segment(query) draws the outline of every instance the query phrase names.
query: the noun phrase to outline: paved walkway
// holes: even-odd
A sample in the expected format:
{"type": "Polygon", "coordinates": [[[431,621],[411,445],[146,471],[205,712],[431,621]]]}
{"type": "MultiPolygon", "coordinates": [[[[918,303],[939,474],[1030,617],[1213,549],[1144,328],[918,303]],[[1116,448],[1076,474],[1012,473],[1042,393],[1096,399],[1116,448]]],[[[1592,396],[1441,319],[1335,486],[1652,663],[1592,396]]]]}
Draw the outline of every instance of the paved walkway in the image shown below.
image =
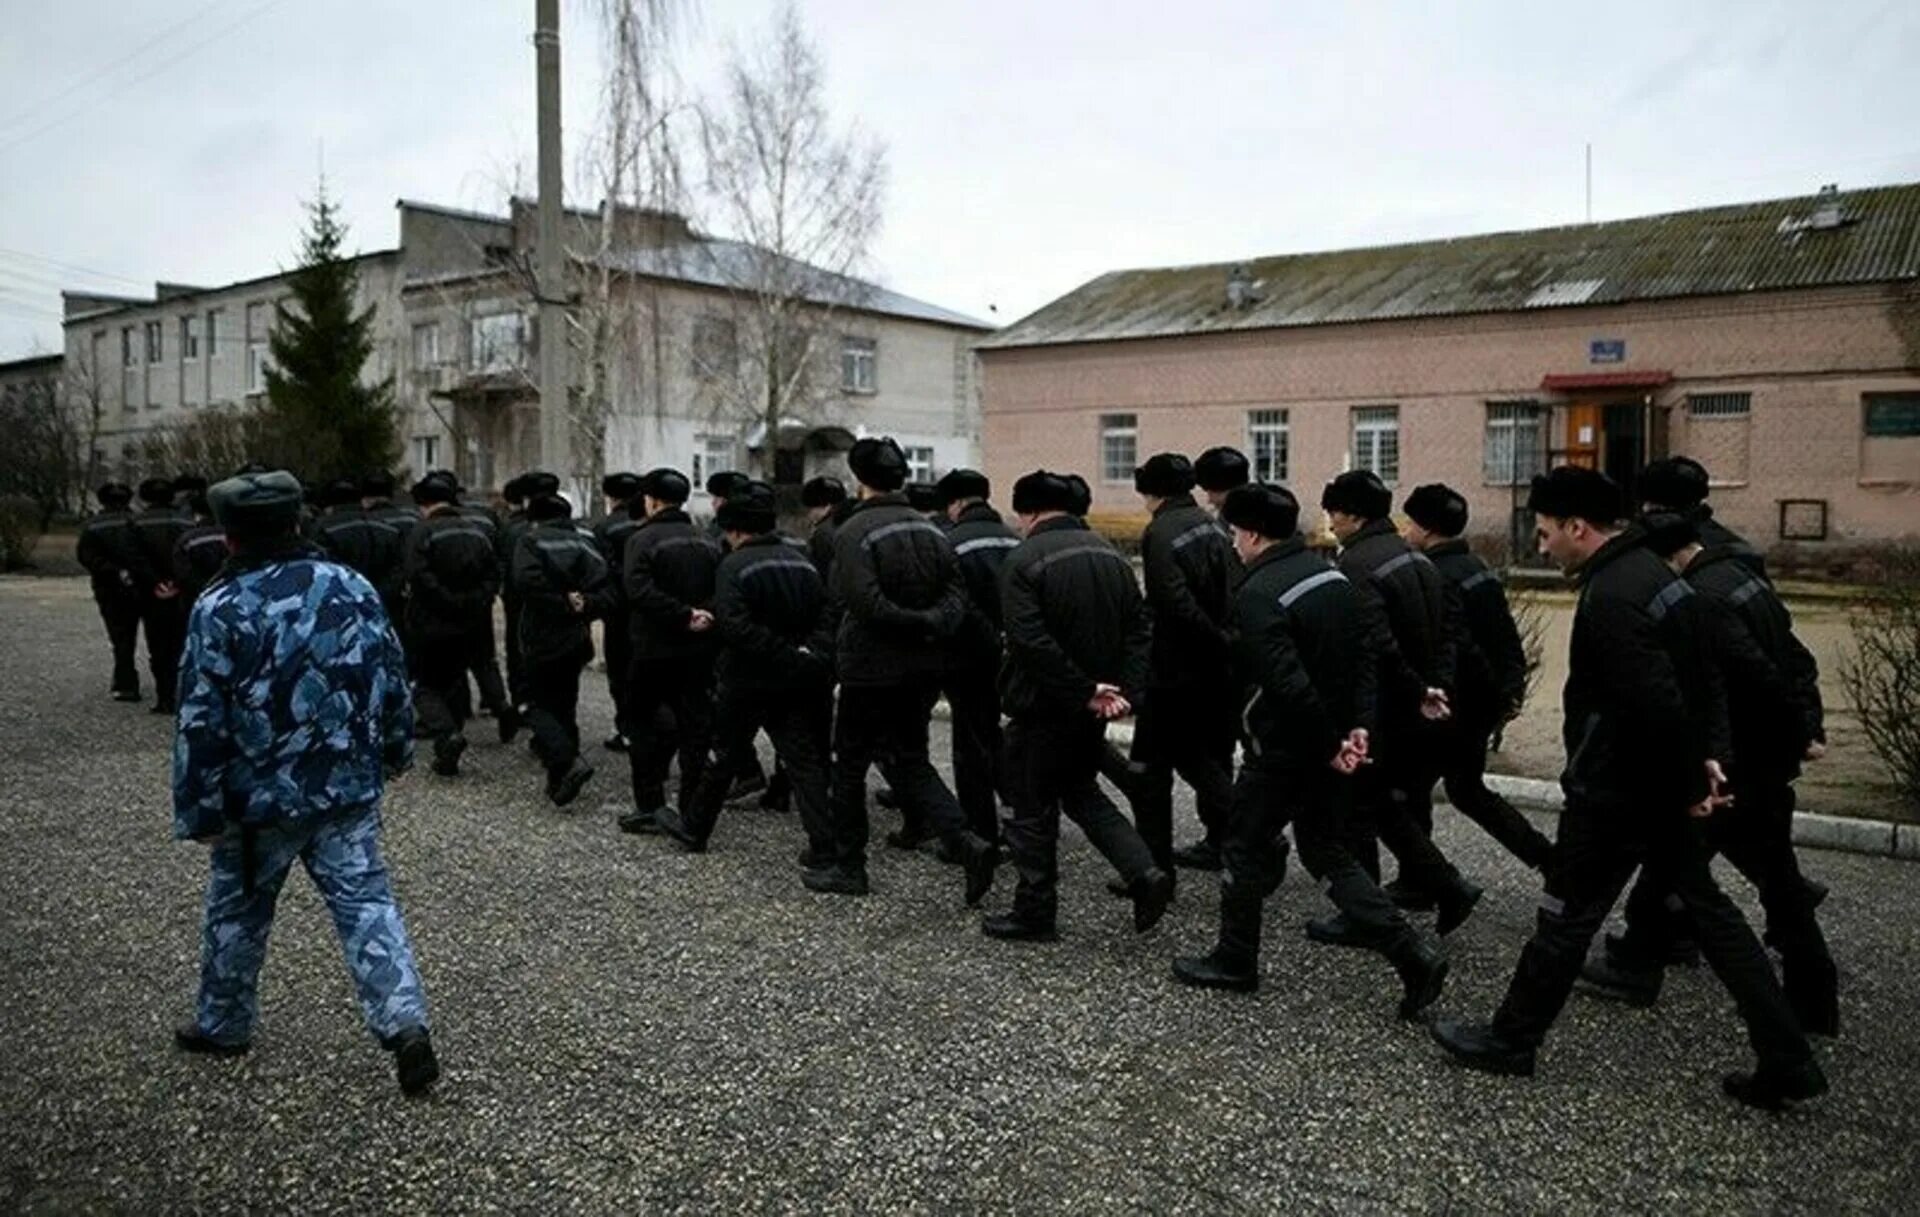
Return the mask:
{"type": "MultiPolygon", "coordinates": [[[[1746,1058],[1729,1003],[1705,972],[1683,972],[1651,1014],[1577,999],[1531,1081],[1491,1079],[1449,1067],[1418,1029],[1395,1021],[1392,976],[1371,956],[1306,944],[1298,929],[1320,900],[1296,870],[1270,910],[1266,989],[1253,999],[1181,990],[1166,977],[1170,955],[1204,945],[1214,925],[1210,883],[1195,880],[1160,930],[1136,939],[1098,861],[1076,835],[1066,847],[1061,943],[1024,948],[982,940],[953,873],[924,858],[878,851],[872,898],[854,903],[805,893],[792,870],[800,834],[790,818],[734,812],[704,858],[621,836],[597,809],[563,816],[542,803],[538,772],[523,751],[478,743],[457,783],[409,775],[389,801],[389,858],[421,957],[446,1074],[432,1103],[406,1104],[358,1019],[330,926],[308,883],[289,883],[263,985],[263,1019],[252,1055],[233,1063],[177,1057],[167,1033],[190,1009],[204,855],[167,839],[167,722],[106,699],[106,645],[81,582],[0,580],[5,930],[0,946],[0,1211],[460,1211],[1221,1212],[1912,1212],[1919,1192],[1920,865],[1809,852],[1809,871],[1834,886],[1825,914],[1843,970],[1845,1038],[1823,1051],[1836,1093],[1806,1112],[1766,1117],[1720,1099],[1717,1076],[1746,1058]]],[[[1442,842],[1493,888],[1481,912],[1450,944],[1456,971],[1442,1010],[1482,1013],[1497,999],[1532,916],[1528,876],[1444,811],[1442,842]]],[[[622,761],[592,750],[603,769],[580,806],[618,796],[622,761]]],[[[607,703],[600,687],[587,699],[590,737],[605,734],[607,703]]]]}

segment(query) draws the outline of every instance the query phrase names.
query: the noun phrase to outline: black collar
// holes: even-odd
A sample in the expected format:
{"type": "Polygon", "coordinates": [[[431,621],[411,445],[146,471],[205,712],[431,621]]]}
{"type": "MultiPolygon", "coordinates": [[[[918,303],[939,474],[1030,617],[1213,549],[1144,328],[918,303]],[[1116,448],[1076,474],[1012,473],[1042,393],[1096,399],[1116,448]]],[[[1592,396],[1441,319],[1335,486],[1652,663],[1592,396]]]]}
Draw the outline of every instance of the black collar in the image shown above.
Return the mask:
{"type": "Polygon", "coordinates": [[[1468,543],[1462,538],[1454,538],[1436,543],[1426,548],[1425,553],[1430,558],[1471,553],[1468,543]]]}
{"type": "Polygon", "coordinates": [[[1084,520],[1071,514],[1061,514],[1036,523],[1029,531],[1029,536],[1034,536],[1053,531],[1077,530],[1086,531],[1088,527],[1084,520]]]}
{"type": "Polygon", "coordinates": [[[1303,552],[1306,548],[1305,537],[1296,532],[1293,536],[1275,543],[1264,550],[1246,565],[1246,571],[1249,575],[1254,571],[1268,564],[1280,561],[1303,552]]]}
{"type": "Polygon", "coordinates": [[[1575,581],[1584,586],[1603,567],[1615,561],[1626,553],[1643,546],[1647,537],[1644,530],[1639,524],[1632,524],[1604,544],[1574,573],[1575,581]]]}

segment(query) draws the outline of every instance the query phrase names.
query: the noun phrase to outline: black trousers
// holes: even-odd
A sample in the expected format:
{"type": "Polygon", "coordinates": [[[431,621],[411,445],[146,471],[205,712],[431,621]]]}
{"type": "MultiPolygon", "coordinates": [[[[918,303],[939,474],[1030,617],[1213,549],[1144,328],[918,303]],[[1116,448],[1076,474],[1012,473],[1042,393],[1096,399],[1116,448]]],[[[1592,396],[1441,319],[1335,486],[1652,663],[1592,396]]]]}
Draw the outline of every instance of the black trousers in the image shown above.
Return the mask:
{"type": "Polygon", "coordinates": [[[497,715],[512,707],[501,674],[490,606],[483,622],[476,623],[469,632],[467,642],[468,667],[479,690],[481,705],[497,715]]]}
{"type": "Polygon", "coordinates": [[[1015,808],[1005,835],[1019,877],[1013,901],[1014,915],[1031,924],[1053,926],[1057,913],[1057,843],[1062,812],[1078,825],[1099,853],[1130,883],[1153,869],[1156,860],[1140,835],[1097,784],[1106,724],[1089,714],[1077,718],[1015,717],[1007,729],[1007,762],[1015,808]]]}
{"type": "Polygon", "coordinates": [[[866,801],[866,774],[877,763],[899,801],[905,822],[920,825],[953,845],[967,830],[967,821],[959,803],[929,760],[930,715],[939,693],[938,677],[915,677],[894,685],[841,685],[833,735],[834,756],[830,791],[834,859],[843,869],[864,870],[869,828],[866,801]]]}
{"type": "Polygon", "coordinates": [[[791,794],[811,849],[820,857],[832,852],[833,826],[828,810],[828,763],[832,710],[832,687],[825,680],[777,689],[748,690],[722,686],[716,701],[714,737],[716,745],[715,763],[704,772],[695,794],[683,809],[684,822],[691,833],[703,841],[711,835],[736,776],[747,768],[757,734],[764,729],[772,742],[780,769],[791,783],[791,794]]]}
{"type": "Polygon", "coordinates": [[[552,778],[564,774],[579,756],[580,741],[577,713],[581,675],[592,654],[589,650],[551,658],[529,658],[524,675],[528,706],[526,720],[531,736],[532,749],[552,778]]]}
{"type": "Polygon", "coordinates": [[[1604,807],[1571,799],[1562,814],[1533,935],[1524,947],[1505,998],[1494,1018],[1497,1031],[1529,1047],[1541,1043],[1569,996],[1593,938],[1636,868],[1642,866],[1681,899],[1696,928],[1704,956],[1735,1001],[1762,1069],[1795,1067],[1810,1057],[1809,1048],[1762,947],[1737,907],[1717,885],[1709,868],[1710,852],[1703,827],[1677,807],[1604,807]]]}
{"type": "MultiPolygon", "coordinates": [[[[1790,782],[1779,781],[1735,787],[1736,804],[1706,821],[1706,843],[1709,850],[1723,855],[1756,889],[1781,958],[1782,986],[1791,1007],[1803,1022],[1829,1023],[1837,1005],[1837,972],[1791,842],[1791,820],[1795,798],[1790,782]]],[[[1633,966],[1656,971],[1663,966],[1675,936],[1694,933],[1685,903],[1650,871],[1644,868],[1625,903],[1626,934],[1616,951],[1633,966]]]]}
{"type": "Polygon", "coordinates": [[[466,717],[467,642],[459,635],[434,635],[415,630],[410,657],[415,688],[416,713],[422,731],[433,740],[437,751],[443,751],[446,741],[459,734],[466,717]]]}
{"type": "MultiPolygon", "coordinates": [[[[95,584],[94,597],[108,636],[113,660],[111,690],[116,693],[140,693],[140,681],[136,664],[136,649],[141,617],[139,605],[132,592],[122,588],[95,584]]],[[[168,690],[160,690],[163,697],[168,695],[168,690]]]]}
{"type": "Polygon", "coordinates": [[[1398,879],[1425,891],[1440,892],[1460,882],[1459,872],[1434,843],[1428,830],[1415,817],[1416,792],[1422,792],[1430,814],[1431,789],[1439,774],[1435,732],[1429,728],[1408,726],[1384,729],[1374,738],[1375,760],[1356,774],[1356,813],[1353,817],[1354,851],[1362,867],[1377,880],[1380,876],[1378,845],[1385,845],[1399,863],[1398,879]]]}
{"type": "Polygon", "coordinates": [[[1282,831],[1290,823],[1303,867],[1323,887],[1329,899],[1372,947],[1386,954],[1407,943],[1413,932],[1405,917],[1351,851],[1352,819],[1355,814],[1356,779],[1338,774],[1330,768],[1270,755],[1247,757],[1235,782],[1223,847],[1222,903],[1258,906],[1278,888],[1284,876],[1288,846],[1282,831]]]}
{"type": "Polygon", "coordinates": [[[636,810],[652,811],[667,805],[665,790],[670,764],[677,753],[679,765],[679,807],[684,811],[707,767],[711,741],[713,706],[713,658],[705,649],[664,658],[634,658],[629,665],[628,683],[631,730],[628,754],[636,810]]]}
{"type": "Polygon", "coordinates": [[[519,638],[519,624],[523,603],[515,596],[503,596],[502,601],[505,623],[505,650],[506,686],[509,699],[516,708],[528,704],[528,694],[525,679],[525,662],[519,638]]]}
{"type": "Polygon", "coordinates": [[[615,730],[617,734],[630,737],[632,733],[628,690],[632,663],[632,655],[628,616],[624,611],[608,617],[604,625],[603,646],[607,684],[615,713],[615,730]]]}
{"type": "Polygon", "coordinates": [[[989,659],[951,671],[944,680],[944,692],[951,713],[952,753],[955,792],[971,830],[989,842],[997,840],[1000,834],[999,795],[1006,787],[1001,709],[996,680],[997,663],[989,659]]]}
{"type": "Polygon", "coordinates": [[[1137,719],[1131,757],[1135,772],[1127,792],[1138,828],[1160,868],[1173,874],[1173,782],[1176,774],[1195,791],[1197,812],[1208,840],[1218,843],[1226,832],[1234,797],[1233,757],[1234,735],[1231,701],[1218,691],[1163,687],[1149,690],[1137,719]]]}
{"type": "MultiPolygon", "coordinates": [[[[1532,825],[1523,814],[1485,785],[1487,749],[1493,732],[1492,722],[1459,721],[1434,734],[1440,780],[1452,806],[1528,867],[1543,870],[1552,847],[1551,839],[1532,825]]],[[[1414,782],[1406,792],[1407,808],[1415,823],[1431,837],[1433,821],[1433,787],[1414,782]]]]}
{"type": "Polygon", "coordinates": [[[156,705],[171,706],[176,698],[178,667],[184,644],[187,606],[178,595],[170,599],[162,599],[150,593],[139,602],[141,624],[145,631],[150,674],[155,688],[156,705]]]}

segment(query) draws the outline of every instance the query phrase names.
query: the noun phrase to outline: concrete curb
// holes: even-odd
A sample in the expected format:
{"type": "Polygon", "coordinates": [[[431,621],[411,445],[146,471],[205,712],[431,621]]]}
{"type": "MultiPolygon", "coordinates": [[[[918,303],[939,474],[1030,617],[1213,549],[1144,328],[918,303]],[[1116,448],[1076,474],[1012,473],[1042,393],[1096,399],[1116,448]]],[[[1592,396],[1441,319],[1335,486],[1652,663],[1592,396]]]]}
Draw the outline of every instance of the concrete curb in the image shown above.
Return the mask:
{"type": "MultiPolygon", "coordinates": [[[[1804,847],[1920,861],[1920,823],[1909,824],[1873,819],[1836,816],[1807,811],[1795,811],[1792,828],[1794,844],[1804,847]]],[[[1557,782],[1498,774],[1487,774],[1486,785],[1522,810],[1558,814],[1563,806],[1563,795],[1557,782]]],[[[1121,722],[1108,727],[1107,738],[1116,745],[1129,746],[1133,737],[1132,722],[1121,722]]],[[[935,705],[934,717],[945,719],[951,715],[944,699],[935,705]]]]}

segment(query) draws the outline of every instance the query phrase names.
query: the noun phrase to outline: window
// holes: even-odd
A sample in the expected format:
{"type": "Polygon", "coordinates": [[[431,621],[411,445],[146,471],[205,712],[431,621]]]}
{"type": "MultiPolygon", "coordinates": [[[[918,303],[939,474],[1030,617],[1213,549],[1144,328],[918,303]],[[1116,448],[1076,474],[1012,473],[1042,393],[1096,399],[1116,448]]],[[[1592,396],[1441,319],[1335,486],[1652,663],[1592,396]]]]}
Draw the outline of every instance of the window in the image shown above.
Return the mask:
{"type": "Polygon", "coordinates": [[[181,359],[188,362],[195,361],[199,358],[200,346],[201,319],[195,314],[180,318],[181,359]]]}
{"type": "Polygon", "coordinates": [[[162,359],[163,331],[163,323],[157,320],[145,323],[145,346],[146,362],[151,365],[160,363],[162,359]]]}
{"type": "Polygon", "coordinates": [[[413,366],[418,371],[438,366],[439,362],[438,340],[439,330],[437,323],[428,322],[414,325],[412,331],[413,366]]]}
{"type": "Polygon", "coordinates": [[[1398,482],[1399,466],[1398,406],[1354,407],[1352,414],[1351,469],[1374,471],[1389,487],[1398,482]]]}
{"type": "Polygon", "coordinates": [[[694,450],[692,455],[690,480],[696,493],[703,493],[707,479],[716,473],[734,469],[735,442],[732,437],[723,435],[697,435],[694,439],[694,450]]]}
{"type": "Polygon", "coordinates": [[[702,316],[694,319],[692,338],[692,371],[695,376],[704,378],[731,377],[737,373],[737,334],[734,322],[723,317],[702,316]]]}
{"type": "Polygon", "coordinates": [[[1137,464],[1137,416],[1133,414],[1100,415],[1100,465],[1102,480],[1112,483],[1131,483],[1134,469],[1137,464]]]}
{"type": "Polygon", "coordinates": [[[418,475],[439,467],[439,437],[433,435],[415,436],[412,440],[412,470],[418,475]]]}
{"type": "Polygon", "coordinates": [[[1920,437],[1920,393],[1870,393],[1863,395],[1864,409],[1863,427],[1866,438],[1907,438],[1920,437]]]}
{"type": "Polygon", "coordinates": [[[1277,483],[1284,482],[1288,474],[1289,446],[1289,417],[1286,409],[1262,409],[1248,412],[1247,438],[1254,481],[1277,483]]]}
{"type": "Polygon", "coordinates": [[[527,345],[527,327],[525,314],[517,312],[507,312],[473,318],[470,329],[470,367],[476,371],[493,371],[513,369],[524,365],[527,345]]]}
{"type": "Polygon", "coordinates": [[[875,340],[843,336],[841,353],[842,365],[842,387],[844,392],[870,394],[876,392],[876,365],[877,345],[875,340]]]}
{"type": "Polygon", "coordinates": [[[206,356],[210,360],[218,356],[218,336],[223,310],[215,309],[208,312],[206,318],[206,356]]]}
{"type": "Polygon", "coordinates": [[[135,327],[122,327],[120,334],[121,340],[121,359],[123,367],[131,368],[136,365],[135,327]]]}
{"type": "Polygon", "coordinates": [[[1544,444],[1544,415],[1538,403],[1533,401],[1488,402],[1483,455],[1483,476],[1485,484],[1498,486],[1527,484],[1534,475],[1546,472],[1544,444]]]}
{"type": "Polygon", "coordinates": [[[269,361],[269,347],[265,341],[250,341],[247,350],[247,365],[246,392],[251,394],[264,392],[266,388],[266,373],[269,361]]]}
{"type": "Polygon", "coordinates": [[[1744,417],[1750,414],[1750,393],[1733,393],[1692,394],[1687,397],[1687,410],[1690,418],[1730,417],[1744,417]]]}
{"type": "Polygon", "coordinates": [[[909,480],[916,482],[932,482],[934,478],[934,449],[929,446],[906,446],[903,450],[908,466],[909,480]]]}

